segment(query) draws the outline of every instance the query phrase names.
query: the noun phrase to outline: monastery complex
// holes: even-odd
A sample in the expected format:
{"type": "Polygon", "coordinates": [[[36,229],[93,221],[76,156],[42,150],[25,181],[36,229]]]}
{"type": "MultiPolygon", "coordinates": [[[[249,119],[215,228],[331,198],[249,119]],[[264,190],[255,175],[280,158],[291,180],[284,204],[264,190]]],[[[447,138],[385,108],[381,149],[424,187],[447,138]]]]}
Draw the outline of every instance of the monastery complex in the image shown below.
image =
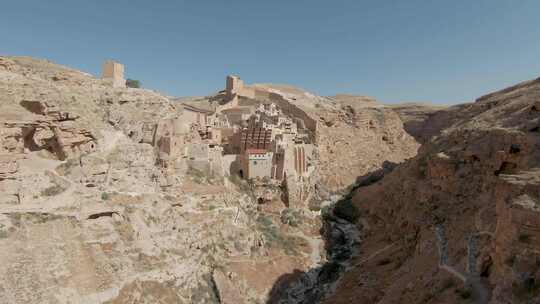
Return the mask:
{"type": "MultiPolygon", "coordinates": [[[[139,142],[150,144],[157,150],[160,173],[156,180],[161,187],[173,187],[177,179],[189,170],[195,170],[211,176],[223,176],[236,177],[249,181],[260,193],[259,202],[270,201],[277,191],[267,191],[267,188],[280,188],[285,195],[286,204],[304,202],[308,199],[308,188],[311,184],[310,177],[314,171],[314,149],[313,144],[317,124],[301,110],[287,101],[283,96],[268,89],[248,86],[237,76],[227,76],[225,90],[219,93],[220,99],[212,102],[210,107],[193,103],[182,103],[179,115],[157,122],[142,122],[140,130],[133,131],[132,135],[139,138],[139,142]]],[[[106,61],[103,67],[102,78],[114,87],[125,87],[124,66],[114,61],[106,61]]]]}

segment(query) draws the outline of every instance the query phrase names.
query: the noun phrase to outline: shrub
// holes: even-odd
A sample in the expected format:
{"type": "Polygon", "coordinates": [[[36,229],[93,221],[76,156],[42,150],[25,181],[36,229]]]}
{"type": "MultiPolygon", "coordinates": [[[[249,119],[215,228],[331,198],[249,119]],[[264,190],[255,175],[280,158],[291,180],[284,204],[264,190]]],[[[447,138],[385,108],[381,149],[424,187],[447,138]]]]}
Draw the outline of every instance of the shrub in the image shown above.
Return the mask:
{"type": "Polygon", "coordinates": [[[129,88],[140,88],[141,86],[141,84],[139,80],[129,79],[127,79],[126,82],[126,86],[129,88]]]}
{"type": "Polygon", "coordinates": [[[334,215],[338,217],[348,221],[352,223],[356,222],[360,214],[358,208],[354,206],[350,198],[346,198],[341,200],[336,203],[334,208],[333,211],[334,215]]]}
{"type": "Polygon", "coordinates": [[[101,197],[101,199],[105,201],[109,199],[109,194],[105,192],[102,192],[101,197]]]}
{"type": "Polygon", "coordinates": [[[41,195],[44,196],[54,196],[59,194],[63,192],[65,189],[58,185],[53,185],[41,191],[41,195]]]}
{"type": "Polygon", "coordinates": [[[274,224],[270,217],[261,214],[256,218],[258,230],[263,233],[265,239],[270,247],[280,248],[284,250],[286,254],[290,255],[294,255],[298,254],[296,248],[297,243],[294,237],[282,235],[279,229],[274,224]]]}
{"type": "Polygon", "coordinates": [[[523,233],[521,234],[520,234],[518,238],[520,242],[525,243],[529,243],[530,241],[530,235],[523,233]]]}
{"type": "Polygon", "coordinates": [[[468,288],[464,288],[462,289],[458,289],[457,292],[461,298],[465,300],[471,298],[472,294],[472,291],[468,288]]]}
{"type": "Polygon", "coordinates": [[[300,214],[298,210],[290,209],[291,208],[286,208],[281,212],[280,219],[283,224],[287,224],[293,227],[298,227],[301,221],[300,218],[300,214]]]}

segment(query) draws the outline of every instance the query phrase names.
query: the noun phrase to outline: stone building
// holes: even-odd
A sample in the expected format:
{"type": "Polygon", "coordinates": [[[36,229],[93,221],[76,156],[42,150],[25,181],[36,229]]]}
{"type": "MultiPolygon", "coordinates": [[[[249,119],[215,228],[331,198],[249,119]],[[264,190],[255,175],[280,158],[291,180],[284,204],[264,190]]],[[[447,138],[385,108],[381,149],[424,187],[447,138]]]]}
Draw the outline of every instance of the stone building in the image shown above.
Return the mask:
{"type": "Polygon", "coordinates": [[[245,85],[243,81],[237,76],[229,75],[226,79],[226,94],[227,100],[232,100],[236,97],[244,97],[254,99],[256,96],[256,88],[252,88],[245,85]]]}
{"type": "Polygon", "coordinates": [[[249,149],[260,149],[269,150],[271,147],[271,130],[266,129],[258,127],[253,128],[249,128],[243,129],[240,133],[239,152],[242,153],[249,149]]]}
{"type": "Polygon", "coordinates": [[[234,135],[234,129],[232,128],[217,128],[213,127],[211,133],[210,142],[215,145],[226,146],[230,144],[230,140],[234,135]]]}
{"type": "Polygon", "coordinates": [[[226,117],[230,124],[235,125],[241,125],[243,121],[245,121],[254,114],[254,110],[252,107],[244,106],[237,106],[239,107],[235,107],[221,110],[221,113],[226,117]]]}
{"type": "Polygon", "coordinates": [[[241,170],[240,175],[244,178],[248,179],[265,178],[271,178],[273,158],[273,153],[265,149],[247,149],[241,156],[241,170]]]}
{"type": "Polygon", "coordinates": [[[141,137],[140,142],[143,143],[153,144],[154,142],[155,133],[156,129],[156,124],[152,122],[144,122],[141,126],[141,137]]]}
{"type": "Polygon", "coordinates": [[[226,79],[226,90],[227,98],[230,100],[244,88],[244,82],[237,76],[232,75],[228,75],[226,79]]]}
{"type": "Polygon", "coordinates": [[[203,109],[188,105],[184,104],[183,109],[182,119],[184,124],[193,125],[199,131],[204,138],[208,137],[212,124],[212,119],[214,112],[206,109],[203,109]]]}
{"type": "Polygon", "coordinates": [[[280,111],[276,104],[274,103],[261,103],[257,108],[256,112],[259,113],[263,114],[267,116],[272,117],[278,116],[280,115],[280,111]]]}
{"type": "Polygon", "coordinates": [[[124,65],[117,62],[111,60],[107,60],[103,65],[102,72],[102,79],[108,82],[114,87],[125,88],[126,86],[126,81],[124,78],[124,65]]]}

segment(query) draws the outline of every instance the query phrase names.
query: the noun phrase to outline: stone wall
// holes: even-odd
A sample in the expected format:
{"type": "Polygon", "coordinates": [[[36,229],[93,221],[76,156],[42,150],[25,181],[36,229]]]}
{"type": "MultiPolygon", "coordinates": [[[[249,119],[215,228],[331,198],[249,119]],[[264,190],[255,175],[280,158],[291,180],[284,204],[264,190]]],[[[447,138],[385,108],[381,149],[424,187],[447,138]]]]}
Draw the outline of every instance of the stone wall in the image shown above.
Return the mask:
{"type": "Polygon", "coordinates": [[[265,151],[252,151],[254,152],[247,151],[246,153],[242,154],[241,158],[242,162],[242,168],[244,177],[248,179],[263,178],[270,178],[271,174],[272,168],[273,153],[265,151]]]}

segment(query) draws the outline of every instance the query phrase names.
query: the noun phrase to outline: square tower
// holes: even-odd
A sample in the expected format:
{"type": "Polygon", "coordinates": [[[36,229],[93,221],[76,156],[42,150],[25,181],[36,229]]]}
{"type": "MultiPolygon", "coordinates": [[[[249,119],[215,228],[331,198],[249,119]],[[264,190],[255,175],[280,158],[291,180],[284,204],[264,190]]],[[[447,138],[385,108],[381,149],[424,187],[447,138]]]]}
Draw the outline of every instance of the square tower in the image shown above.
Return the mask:
{"type": "Polygon", "coordinates": [[[243,89],[244,85],[243,81],[237,76],[229,75],[226,79],[226,88],[227,98],[232,99],[235,94],[237,94],[243,89]]]}
{"type": "Polygon", "coordinates": [[[103,65],[102,74],[102,79],[103,79],[111,83],[113,87],[126,87],[126,81],[124,78],[124,65],[117,62],[111,60],[107,60],[103,65]]]}

